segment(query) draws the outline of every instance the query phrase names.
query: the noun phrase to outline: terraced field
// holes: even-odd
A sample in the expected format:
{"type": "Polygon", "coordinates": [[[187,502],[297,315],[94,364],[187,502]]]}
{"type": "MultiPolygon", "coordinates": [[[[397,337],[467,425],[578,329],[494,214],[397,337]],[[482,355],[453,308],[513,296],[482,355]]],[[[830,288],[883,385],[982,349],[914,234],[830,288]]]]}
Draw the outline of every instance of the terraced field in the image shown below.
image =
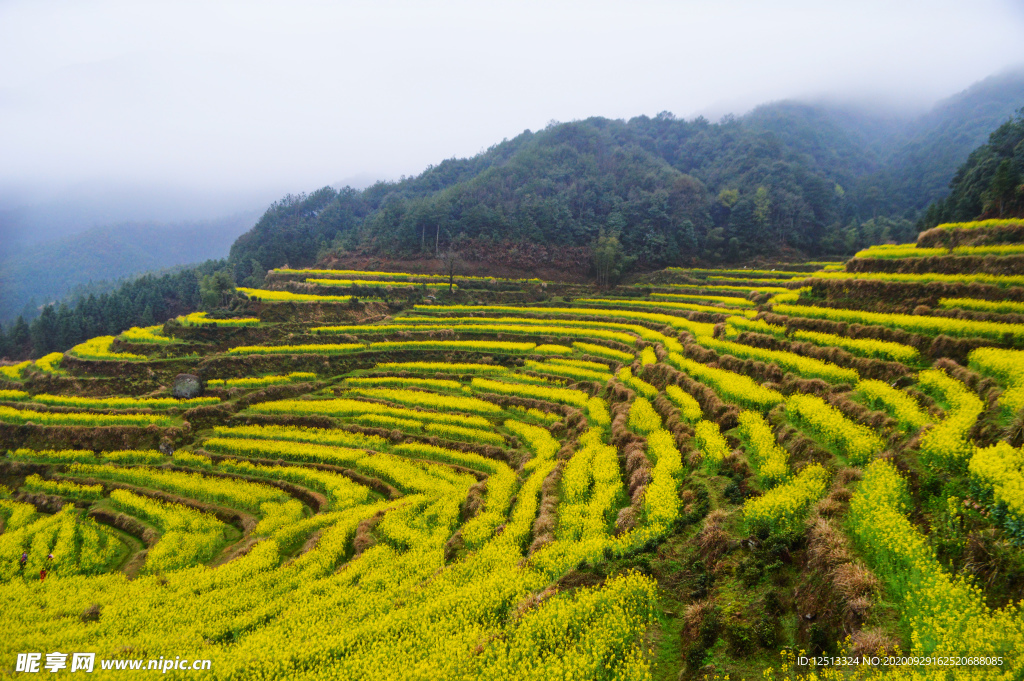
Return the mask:
{"type": "MultiPolygon", "coordinates": [[[[6,625],[0,669],[13,674],[19,652],[89,651],[104,659],[209,659],[207,677],[229,679],[325,678],[676,679],[728,673],[733,678],[792,678],[810,673],[799,655],[911,656],[933,661],[869,672],[893,677],[1024,679],[1024,450],[1024,284],[1017,273],[954,271],[961,252],[925,243],[876,250],[845,265],[769,270],[667,270],[607,293],[548,282],[330,270],[281,270],[270,273],[266,290],[244,289],[251,301],[246,316],[189,315],[166,324],[90,340],[65,354],[0,368],[1,471],[0,602],[6,625]],[[206,385],[202,396],[180,401],[169,394],[178,374],[197,375],[206,385]],[[874,271],[862,259],[888,263],[874,271]],[[959,666],[934,661],[966,657],[959,666]]],[[[998,224],[949,228],[995,235],[982,246],[1002,256],[998,224]]],[[[96,668],[109,677],[139,675],[96,668]]]]}

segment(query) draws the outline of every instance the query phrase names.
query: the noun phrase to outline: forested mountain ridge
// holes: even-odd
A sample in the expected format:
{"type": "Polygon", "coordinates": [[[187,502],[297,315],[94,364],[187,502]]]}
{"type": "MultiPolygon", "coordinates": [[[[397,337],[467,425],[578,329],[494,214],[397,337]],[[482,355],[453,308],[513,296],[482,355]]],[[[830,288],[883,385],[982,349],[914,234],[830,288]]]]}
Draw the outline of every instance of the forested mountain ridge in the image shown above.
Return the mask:
{"type": "Polygon", "coordinates": [[[0,356],[23,358],[66,348],[98,333],[117,333],[133,325],[157,323],[200,306],[202,282],[216,278],[248,284],[261,283],[267,268],[363,258],[360,268],[377,269],[388,259],[412,257],[418,266],[436,264],[436,255],[454,245],[470,260],[490,259],[477,269],[490,275],[515,257],[533,271],[554,270],[563,278],[569,262],[585,276],[592,247],[600,234],[618,234],[624,262],[648,268],[691,261],[739,261],[747,258],[851,253],[860,247],[889,240],[908,241],[937,221],[1024,215],[1024,119],[1003,115],[1016,100],[1024,105],[1024,77],[1019,77],[990,99],[991,87],[975,86],[928,116],[937,141],[924,139],[906,121],[869,117],[849,109],[785,102],[760,107],[741,119],[681,121],[668,114],[622,121],[595,118],[526,132],[469,159],[448,159],[417,176],[358,190],[326,188],[275,202],[250,231],[236,239],[228,263],[212,261],[179,272],[139,278],[103,295],[80,295],[64,304],[46,306],[38,319],[19,319],[0,330],[0,356]],[[943,182],[951,194],[922,212],[903,198],[906,187],[934,185],[934,177],[908,170],[892,159],[928,158],[978,136],[982,119],[993,123],[943,182]]]}
{"type": "Polygon", "coordinates": [[[556,247],[589,245],[602,233],[616,233],[626,254],[644,268],[697,260],[724,263],[796,250],[808,255],[849,253],[875,242],[913,239],[921,209],[944,192],[958,165],[1024,102],[1024,73],[1012,73],[988,79],[938,105],[928,115],[912,120],[897,120],[837,106],[783,102],[760,106],[745,116],[714,123],[701,118],[686,122],[667,113],[627,121],[592,118],[525,132],[469,159],[449,159],[415,177],[371,186],[364,191],[321,189],[307,196],[289,196],[273,205],[256,226],[233,245],[230,258],[240,279],[256,282],[266,268],[311,263],[329,251],[370,253],[386,257],[425,257],[459,242],[490,242],[500,251],[502,244],[530,243],[556,247]]]}
{"type": "Polygon", "coordinates": [[[949,195],[930,205],[921,222],[921,227],[932,227],[942,222],[958,222],[981,218],[1000,218],[1024,216],[1024,108],[1018,117],[1003,124],[990,135],[987,143],[974,150],[959,169],[951,182],[949,195]]]}

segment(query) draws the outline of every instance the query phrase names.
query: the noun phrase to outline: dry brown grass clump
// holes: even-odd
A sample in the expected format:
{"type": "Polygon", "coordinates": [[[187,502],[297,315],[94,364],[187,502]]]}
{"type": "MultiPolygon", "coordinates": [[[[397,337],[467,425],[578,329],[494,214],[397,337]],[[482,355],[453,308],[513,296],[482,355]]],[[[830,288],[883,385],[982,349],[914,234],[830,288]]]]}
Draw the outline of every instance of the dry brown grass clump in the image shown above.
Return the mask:
{"type": "Polygon", "coordinates": [[[871,628],[857,631],[853,633],[852,638],[853,646],[850,654],[855,657],[872,656],[884,656],[892,654],[899,645],[896,639],[881,628],[871,628]]]}
{"type": "Polygon", "coordinates": [[[728,548],[730,541],[730,535],[723,527],[729,518],[729,514],[724,509],[716,509],[705,518],[704,526],[696,538],[696,542],[707,563],[714,563],[728,548]]]}
{"type": "Polygon", "coordinates": [[[846,600],[851,601],[856,599],[873,595],[879,588],[880,584],[878,578],[865,566],[858,562],[848,562],[836,566],[832,573],[832,581],[838,591],[846,600]]]}
{"type": "Polygon", "coordinates": [[[808,546],[807,551],[810,564],[813,568],[829,573],[841,564],[848,563],[851,559],[847,538],[831,522],[819,517],[812,522],[808,535],[808,546]]]}
{"type": "Polygon", "coordinates": [[[710,598],[706,598],[694,602],[688,605],[684,611],[683,622],[682,639],[691,641],[696,640],[699,634],[701,626],[707,618],[715,615],[715,606],[714,601],[710,598]]]}

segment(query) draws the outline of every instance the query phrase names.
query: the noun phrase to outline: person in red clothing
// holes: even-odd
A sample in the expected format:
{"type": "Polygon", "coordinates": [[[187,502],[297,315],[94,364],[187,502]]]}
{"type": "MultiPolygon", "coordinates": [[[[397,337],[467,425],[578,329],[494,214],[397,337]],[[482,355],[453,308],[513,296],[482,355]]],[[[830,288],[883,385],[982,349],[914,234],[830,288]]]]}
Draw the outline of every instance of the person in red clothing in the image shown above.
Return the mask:
{"type": "Polygon", "coordinates": [[[47,572],[45,568],[42,568],[40,572],[40,582],[44,581],[46,576],[47,572]]]}

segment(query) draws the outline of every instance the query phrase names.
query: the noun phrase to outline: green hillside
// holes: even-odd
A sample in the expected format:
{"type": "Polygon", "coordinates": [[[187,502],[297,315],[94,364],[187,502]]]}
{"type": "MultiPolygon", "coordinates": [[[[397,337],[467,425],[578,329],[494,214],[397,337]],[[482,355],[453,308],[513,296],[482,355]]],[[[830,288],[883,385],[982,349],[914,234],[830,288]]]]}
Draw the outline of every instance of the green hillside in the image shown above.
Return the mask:
{"type": "Polygon", "coordinates": [[[926,115],[912,120],[835,105],[783,102],[764,105],[739,118],[680,120],[667,113],[625,121],[592,118],[525,132],[469,159],[449,159],[401,182],[377,184],[363,191],[322,189],[307,196],[290,196],[275,204],[232,248],[231,259],[241,280],[285,263],[309,265],[328,253],[361,253],[391,258],[428,257],[451,246],[497,254],[502,261],[514,263],[517,246],[528,243],[556,250],[588,246],[604,232],[617,234],[625,255],[643,269],[697,261],[736,262],[798,251],[806,255],[847,254],[876,243],[912,240],[922,208],[943,195],[958,166],[1024,103],[1024,73],[1011,73],[988,79],[938,105],[926,115]]]}

